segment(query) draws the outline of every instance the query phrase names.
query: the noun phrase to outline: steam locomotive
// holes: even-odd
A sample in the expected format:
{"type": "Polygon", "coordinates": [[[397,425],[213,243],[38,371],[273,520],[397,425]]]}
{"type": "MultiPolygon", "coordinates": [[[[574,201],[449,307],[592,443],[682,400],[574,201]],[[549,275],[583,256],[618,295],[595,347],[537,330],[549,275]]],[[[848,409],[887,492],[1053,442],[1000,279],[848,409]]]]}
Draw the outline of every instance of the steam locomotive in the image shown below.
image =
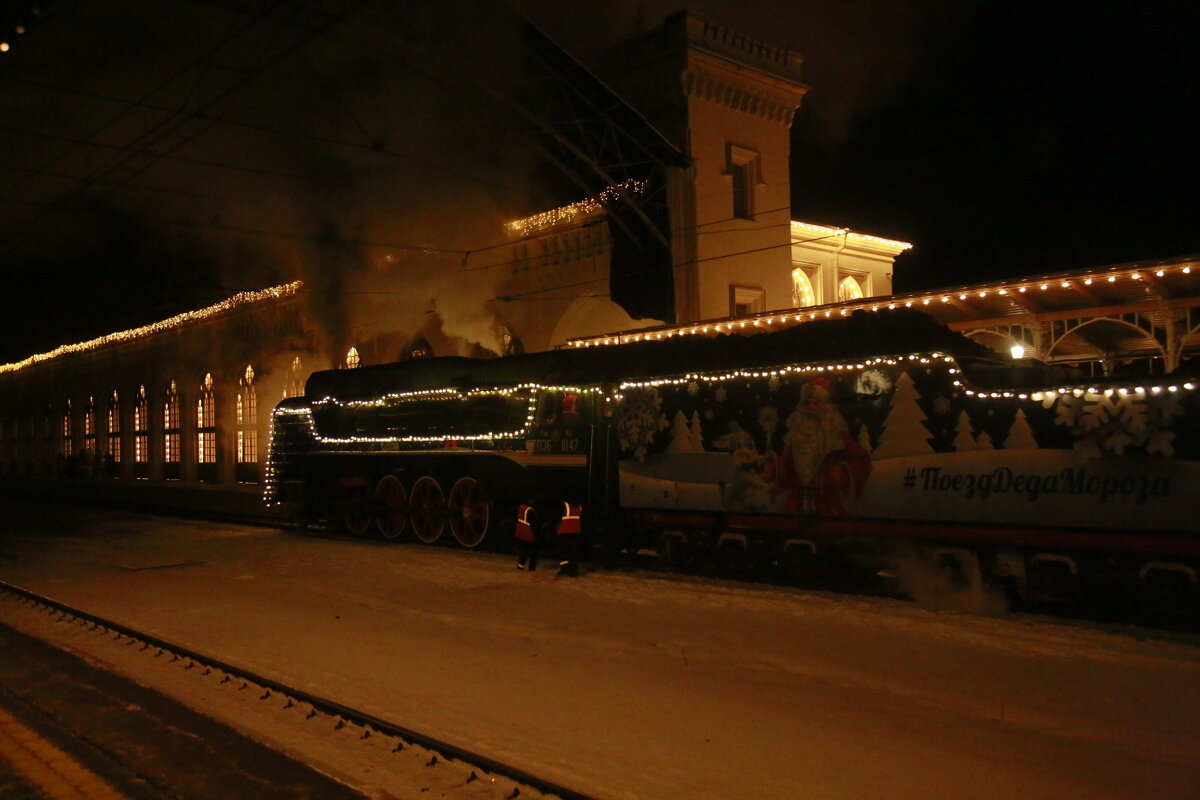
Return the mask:
{"type": "Polygon", "coordinates": [[[706,561],[811,578],[866,564],[878,570],[916,568],[940,587],[974,592],[996,587],[1012,598],[1048,603],[1138,604],[1195,611],[1200,563],[1200,435],[1195,380],[1183,375],[1097,380],[1062,367],[1005,358],[912,310],[898,309],[820,321],[753,335],[686,336],[489,359],[449,357],[314,373],[302,397],[286,399],[274,409],[264,493],[267,505],[302,520],[331,520],[350,533],[435,542],[445,536],[468,548],[503,540],[502,524],[522,501],[551,504],[568,498],[583,504],[590,545],[607,553],[653,553],[676,565],[706,561]]]}

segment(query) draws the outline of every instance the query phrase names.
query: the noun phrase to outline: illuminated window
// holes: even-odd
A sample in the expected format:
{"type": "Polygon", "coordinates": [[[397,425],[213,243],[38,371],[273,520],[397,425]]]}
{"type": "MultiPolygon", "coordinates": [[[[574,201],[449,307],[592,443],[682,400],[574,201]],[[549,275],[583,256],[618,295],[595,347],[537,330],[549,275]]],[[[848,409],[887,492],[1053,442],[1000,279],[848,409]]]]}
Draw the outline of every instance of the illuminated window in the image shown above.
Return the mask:
{"type": "Polygon", "coordinates": [[[288,379],[283,382],[287,384],[283,390],[283,397],[299,397],[304,394],[304,366],[300,362],[300,356],[296,356],[292,361],[292,368],[288,369],[288,379]]]}
{"type": "Polygon", "coordinates": [[[134,449],[135,473],[139,479],[148,477],[149,450],[149,425],[148,404],[144,385],[140,386],[134,405],[134,449]]]}
{"type": "Polygon", "coordinates": [[[168,388],[167,395],[163,405],[163,454],[164,468],[163,477],[169,479],[180,479],[181,448],[180,429],[179,400],[177,386],[175,381],[170,381],[168,388]]]}
{"type": "Polygon", "coordinates": [[[727,147],[726,174],[730,176],[732,192],[732,216],[736,218],[755,219],[755,196],[761,172],[761,159],[758,151],[730,144],[727,147]]]}
{"type": "Polygon", "coordinates": [[[84,415],[84,450],[91,456],[95,456],[97,449],[96,410],[94,398],[89,396],[86,405],[84,415]]]}
{"type": "Polygon", "coordinates": [[[252,366],[248,364],[239,383],[236,407],[236,440],[235,467],[236,479],[240,482],[256,482],[258,478],[258,439],[255,376],[252,366]]]}
{"type": "Polygon", "coordinates": [[[803,267],[797,267],[792,270],[792,299],[793,307],[803,307],[816,305],[816,296],[809,275],[803,267]]]}
{"type": "Polygon", "coordinates": [[[843,302],[856,300],[864,298],[864,294],[859,280],[852,276],[847,276],[842,279],[838,285],[838,301],[843,302]]]}
{"type": "Polygon", "coordinates": [[[200,388],[200,393],[197,403],[197,462],[201,467],[198,478],[209,481],[215,480],[215,466],[217,461],[216,448],[216,432],[215,399],[211,374],[206,374],[200,388]]]}
{"type": "Polygon", "coordinates": [[[417,360],[430,358],[434,357],[434,352],[428,341],[423,336],[417,336],[408,345],[401,357],[402,360],[417,360]]]}
{"type": "Polygon", "coordinates": [[[730,316],[744,316],[765,311],[765,291],[757,287],[734,285],[730,285],[730,316]]]}
{"type": "Polygon", "coordinates": [[[346,354],[345,363],[345,368],[352,369],[359,367],[360,363],[360,358],[358,352],[355,347],[351,347],[346,354]]]}
{"type": "Polygon", "coordinates": [[[70,400],[68,399],[65,405],[61,419],[61,443],[60,452],[63,457],[70,457],[73,453],[72,422],[72,405],[70,400]]]}
{"type": "Polygon", "coordinates": [[[107,409],[107,453],[110,464],[119,464],[122,459],[121,434],[121,411],[118,392],[114,390],[107,409]]]}

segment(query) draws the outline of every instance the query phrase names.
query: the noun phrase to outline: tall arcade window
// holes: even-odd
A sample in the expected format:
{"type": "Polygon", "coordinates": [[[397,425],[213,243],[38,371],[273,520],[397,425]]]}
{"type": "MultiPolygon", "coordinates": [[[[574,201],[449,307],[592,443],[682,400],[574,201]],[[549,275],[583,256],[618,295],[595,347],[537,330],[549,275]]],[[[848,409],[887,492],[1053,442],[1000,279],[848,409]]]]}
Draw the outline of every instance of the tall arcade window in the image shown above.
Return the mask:
{"type": "Polygon", "coordinates": [[[353,369],[360,366],[361,360],[358,352],[355,347],[350,347],[345,358],[345,367],[348,369],[353,369]]]}
{"type": "Polygon", "coordinates": [[[211,373],[207,373],[202,381],[196,407],[197,411],[197,448],[198,478],[203,481],[216,481],[216,432],[215,399],[211,373]]]}
{"type": "Polygon", "coordinates": [[[107,453],[111,472],[115,478],[117,472],[116,465],[120,465],[122,458],[121,435],[121,411],[118,392],[114,390],[107,409],[107,453]]]}
{"type": "Polygon", "coordinates": [[[36,421],[36,412],[31,410],[28,416],[27,421],[26,439],[24,449],[24,475],[31,476],[35,474],[37,455],[37,449],[36,438],[37,434],[36,421]]]}
{"type": "Polygon", "coordinates": [[[179,410],[179,400],[176,382],[172,380],[169,384],[166,398],[163,405],[163,420],[162,425],[164,434],[163,445],[163,457],[164,461],[163,474],[164,478],[173,480],[181,477],[180,463],[181,459],[181,428],[179,410]]]}
{"type": "Polygon", "coordinates": [[[56,438],[55,429],[55,413],[52,405],[48,405],[44,410],[42,424],[42,434],[43,438],[42,449],[42,472],[47,475],[52,475],[55,467],[56,438]]]}
{"type": "Polygon", "coordinates": [[[304,394],[304,384],[302,363],[300,357],[295,356],[288,372],[283,395],[284,398],[300,396],[304,394]]]}
{"type": "Polygon", "coordinates": [[[144,479],[149,477],[149,423],[148,404],[144,385],[139,387],[138,393],[134,403],[133,425],[134,429],[134,448],[135,474],[137,478],[144,479]]]}
{"type": "Polygon", "coordinates": [[[252,366],[248,364],[239,383],[236,408],[236,481],[248,483],[257,482],[258,478],[257,403],[256,399],[255,376],[252,366]]]}
{"type": "Polygon", "coordinates": [[[61,439],[60,454],[65,458],[69,458],[73,453],[72,422],[72,405],[69,398],[65,404],[61,419],[61,439]]]}
{"type": "Polygon", "coordinates": [[[93,459],[97,451],[96,409],[94,397],[89,396],[86,405],[84,415],[84,451],[93,459]]]}

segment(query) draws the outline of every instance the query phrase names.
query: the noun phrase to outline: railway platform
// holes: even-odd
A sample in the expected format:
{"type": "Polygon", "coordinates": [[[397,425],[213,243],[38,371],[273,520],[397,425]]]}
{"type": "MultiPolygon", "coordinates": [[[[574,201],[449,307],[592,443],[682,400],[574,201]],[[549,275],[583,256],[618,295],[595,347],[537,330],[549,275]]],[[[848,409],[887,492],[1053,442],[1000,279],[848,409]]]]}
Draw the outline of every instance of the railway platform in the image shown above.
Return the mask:
{"type": "Polygon", "coordinates": [[[366,796],[161,694],[0,623],[0,797],[18,800],[155,800],[159,798],[247,800],[359,800],[366,796]]]}

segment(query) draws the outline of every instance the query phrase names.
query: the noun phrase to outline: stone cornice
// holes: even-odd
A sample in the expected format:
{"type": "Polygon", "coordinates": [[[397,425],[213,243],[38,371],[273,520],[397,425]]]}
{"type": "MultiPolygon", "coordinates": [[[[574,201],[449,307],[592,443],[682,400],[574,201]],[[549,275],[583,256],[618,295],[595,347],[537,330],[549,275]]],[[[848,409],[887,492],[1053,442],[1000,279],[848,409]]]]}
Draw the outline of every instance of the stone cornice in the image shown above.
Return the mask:
{"type": "Polygon", "coordinates": [[[733,109],[752,114],[789,125],[809,87],[789,79],[761,71],[757,65],[749,65],[732,60],[724,55],[693,47],[688,54],[687,67],[682,76],[683,90],[688,97],[696,97],[719,103],[733,109]]]}

